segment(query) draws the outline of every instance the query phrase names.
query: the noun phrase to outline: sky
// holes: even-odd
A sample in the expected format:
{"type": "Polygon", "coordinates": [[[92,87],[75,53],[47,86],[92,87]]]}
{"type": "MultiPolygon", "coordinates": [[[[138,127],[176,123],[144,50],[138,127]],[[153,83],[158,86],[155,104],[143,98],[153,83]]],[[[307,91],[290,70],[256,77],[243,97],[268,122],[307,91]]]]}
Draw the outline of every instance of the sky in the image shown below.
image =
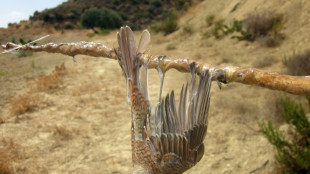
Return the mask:
{"type": "Polygon", "coordinates": [[[51,8],[55,7],[63,2],[68,1],[66,0],[0,0],[0,28],[6,28],[8,25],[8,23],[20,22],[18,21],[23,20],[28,20],[31,15],[36,11],[41,11],[47,8],[51,8]]]}

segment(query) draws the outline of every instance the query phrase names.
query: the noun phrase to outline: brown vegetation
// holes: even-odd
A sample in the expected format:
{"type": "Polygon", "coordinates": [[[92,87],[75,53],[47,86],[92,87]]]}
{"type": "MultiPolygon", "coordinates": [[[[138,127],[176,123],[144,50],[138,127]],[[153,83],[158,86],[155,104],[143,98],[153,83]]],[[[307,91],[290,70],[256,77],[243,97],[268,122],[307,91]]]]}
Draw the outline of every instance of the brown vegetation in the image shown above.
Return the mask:
{"type": "Polygon", "coordinates": [[[13,163],[23,158],[23,156],[20,145],[16,143],[11,139],[10,140],[2,139],[0,145],[0,173],[3,174],[11,174],[16,173],[16,169],[13,165],[13,163]]]}
{"type": "Polygon", "coordinates": [[[23,114],[27,112],[32,112],[36,109],[40,107],[44,107],[52,105],[52,102],[47,99],[42,95],[38,94],[35,93],[38,92],[52,92],[56,90],[61,88],[62,80],[63,77],[68,73],[66,68],[64,64],[60,65],[62,66],[56,66],[54,72],[53,70],[52,74],[46,75],[40,75],[35,78],[34,79],[34,83],[30,83],[30,90],[24,94],[19,95],[8,99],[11,106],[10,111],[10,113],[14,115],[18,115],[23,114]]]}
{"type": "Polygon", "coordinates": [[[68,140],[72,138],[72,131],[63,126],[59,126],[55,125],[53,133],[54,135],[60,138],[60,140],[68,140]]]}
{"type": "Polygon", "coordinates": [[[266,56],[266,57],[256,59],[252,64],[253,67],[260,68],[268,67],[272,65],[275,61],[275,58],[270,56],[266,56]]]}
{"type": "Polygon", "coordinates": [[[5,149],[1,148],[0,149],[0,173],[3,174],[13,174],[14,172],[12,165],[13,157],[9,154],[8,153],[5,149]]]}
{"type": "Polygon", "coordinates": [[[287,58],[284,59],[284,63],[287,67],[288,72],[289,74],[299,76],[310,75],[310,50],[309,50],[305,52],[300,54],[293,54],[291,57],[287,58]]]}
{"type": "Polygon", "coordinates": [[[284,38],[284,34],[281,32],[283,31],[286,20],[283,14],[278,14],[273,12],[267,11],[259,13],[252,13],[247,16],[248,17],[244,19],[243,24],[245,28],[245,36],[247,40],[254,41],[258,41],[265,45],[270,47],[279,45],[284,38]]]}
{"type": "Polygon", "coordinates": [[[10,98],[9,101],[9,102],[11,106],[10,110],[11,114],[16,115],[24,114],[24,113],[28,112],[32,112],[36,110],[37,108],[51,105],[52,103],[52,102],[47,100],[47,99],[40,95],[34,94],[30,92],[27,92],[27,93],[14,97],[10,98]]]}
{"type": "Polygon", "coordinates": [[[40,75],[36,78],[35,79],[35,85],[34,89],[38,91],[44,91],[51,92],[56,90],[57,89],[61,88],[61,86],[62,82],[63,84],[62,77],[68,73],[66,68],[64,64],[63,63],[60,67],[56,66],[54,72],[53,70],[52,74],[46,75],[40,75]]]}
{"type": "MultiPolygon", "coordinates": [[[[55,63],[60,64],[64,61],[78,69],[78,76],[66,75],[58,78],[62,81],[55,90],[33,90],[32,94],[37,93],[53,101],[53,106],[46,109],[35,107],[35,112],[24,114],[31,119],[25,119],[17,122],[5,120],[0,126],[3,137],[7,139],[14,138],[14,142],[19,143],[21,147],[25,149],[26,157],[16,161],[0,140],[0,156],[5,159],[1,161],[4,171],[15,173],[44,173],[38,170],[36,163],[42,166],[46,166],[45,173],[99,173],[128,173],[132,170],[131,157],[130,135],[130,109],[126,101],[126,85],[117,61],[80,56],[78,64],[73,64],[70,57],[57,54],[42,53],[35,53],[32,58],[36,61],[36,65],[53,69],[55,63]],[[83,135],[75,132],[73,127],[88,131],[83,135]],[[70,137],[67,141],[65,137],[70,137]]],[[[166,54],[170,57],[179,58],[194,58],[202,62],[224,66],[261,67],[268,71],[283,71],[281,64],[281,58],[296,48],[303,50],[307,49],[309,21],[307,12],[299,8],[301,5],[309,7],[308,1],[287,1],[283,7],[279,1],[269,1],[265,4],[262,0],[256,1],[227,1],[220,3],[214,0],[204,1],[184,16],[180,16],[179,23],[181,29],[187,26],[181,25],[189,21],[194,31],[192,35],[186,35],[180,30],[170,35],[152,34],[152,47],[149,53],[155,55],[166,54]],[[206,28],[206,18],[208,14],[216,14],[218,18],[230,19],[239,18],[256,10],[275,9],[289,16],[285,32],[288,36],[278,48],[265,48],[256,43],[233,40],[228,37],[221,39],[210,38],[206,39],[201,37],[199,31],[206,28]],[[169,44],[176,45],[170,51],[165,50],[169,44]],[[234,4],[239,4],[235,12],[230,12],[234,4]]],[[[278,116],[276,107],[278,95],[282,93],[257,87],[233,83],[224,86],[220,91],[214,83],[211,93],[210,115],[208,131],[205,143],[206,153],[198,165],[186,173],[258,173],[275,173],[274,169],[275,163],[272,147],[259,131],[256,120],[267,118],[282,124],[282,117],[278,116]]],[[[9,116],[11,106],[5,98],[10,95],[21,94],[26,90],[23,84],[24,74],[16,74],[11,78],[7,78],[10,73],[16,71],[21,67],[29,66],[27,59],[18,59],[14,62],[4,57],[8,55],[0,55],[2,61],[0,66],[2,71],[9,74],[0,76],[1,92],[3,94],[0,114],[4,117],[9,116]],[[26,63],[16,65],[17,61],[26,63]],[[5,69],[10,66],[10,70],[5,69]]],[[[178,73],[175,69],[166,73],[163,95],[173,89],[177,91],[189,77],[186,73],[178,73]]],[[[51,41],[56,43],[86,40],[86,31],[69,31],[64,34],[56,33],[52,36],[51,41]]],[[[158,96],[158,76],[155,70],[150,70],[149,79],[150,94],[155,103],[158,96]]],[[[103,43],[111,47],[116,47],[115,31],[111,31],[110,35],[92,37],[91,41],[103,43]]],[[[37,30],[23,30],[23,34],[36,33],[37,30]]],[[[210,18],[211,29],[217,19],[210,18]]],[[[35,77],[31,86],[36,88],[35,77]]],[[[11,35],[2,36],[10,39],[11,35]]],[[[33,35],[31,39],[41,36],[33,35]]],[[[137,38],[140,32],[135,32],[137,38]]]]}

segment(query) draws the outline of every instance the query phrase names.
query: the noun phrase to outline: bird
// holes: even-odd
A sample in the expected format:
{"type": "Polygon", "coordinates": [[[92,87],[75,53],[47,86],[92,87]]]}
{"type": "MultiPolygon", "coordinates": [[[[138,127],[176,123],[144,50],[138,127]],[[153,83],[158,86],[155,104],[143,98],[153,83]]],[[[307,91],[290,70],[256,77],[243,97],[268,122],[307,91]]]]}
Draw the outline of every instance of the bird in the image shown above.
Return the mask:
{"type": "MultiPolygon", "coordinates": [[[[127,26],[121,28],[117,35],[117,39],[119,46],[115,51],[116,56],[125,77],[126,81],[128,103],[131,105],[131,142],[132,150],[133,174],[177,174],[182,173],[189,169],[199,162],[204,154],[204,140],[207,132],[208,124],[208,114],[210,102],[210,90],[213,73],[207,70],[201,73],[197,84],[196,81],[196,65],[194,62],[190,64],[191,78],[190,82],[182,86],[178,107],[176,106],[175,95],[173,90],[163,98],[160,98],[156,106],[153,103],[148,93],[148,67],[149,61],[142,61],[141,57],[151,39],[150,34],[147,30],[143,30],[138,47],[136,45],[132,30],[127,26]]],[[[162,88],[162,82],[160,88],[160,95],[162,88]]],[[[165,77],[161,73],[160,78],[165,77]]]]}

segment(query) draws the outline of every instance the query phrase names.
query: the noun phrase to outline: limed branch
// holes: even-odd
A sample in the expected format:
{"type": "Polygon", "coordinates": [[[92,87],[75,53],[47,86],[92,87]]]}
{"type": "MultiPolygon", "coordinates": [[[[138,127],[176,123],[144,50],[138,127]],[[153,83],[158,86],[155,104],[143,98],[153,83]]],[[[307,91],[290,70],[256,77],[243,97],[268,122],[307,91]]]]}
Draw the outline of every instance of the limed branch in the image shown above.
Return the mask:
{"type": "MultiPolygon", "coordinates": [[[[218,67],[210,65],[204,63],[196,62],[197,67],[196,72],[198,74],[205,70],[216,71],[217,76],[213,79],[224,83],[237,82],[250,85],[254,85],[276,90],[282,91],[298,95],[305,95],[310,96],[310,76],[291,76],[282,74],[275,72],[269,72],[253,68],[227,67],[218,67]]],[[[102,44],[90,42],[80,42],[76,43],[63,43],[59,44],[49,43],[41,46],[23,45],[23,46],[12,43],[8,43],[2,46],[3,49],[8,50],[19,47],[18,50],[28,50],[37,52],[40,51],[45,51],[51,53],[59,53],[71,56],[80,55],[87,55],[97,57],[103,57],[112,59],[116,59],[114,50],[102,44]]],[[[170,69],[175,69],[181,72],[190,72],[189,65],[194,61],[187,59],[173,59],[163,56],[157,56],[145,54],[140,57],[145,61],[150,59],[149,68],[157,68],[159,65],[164,72],[170,69]]]]}

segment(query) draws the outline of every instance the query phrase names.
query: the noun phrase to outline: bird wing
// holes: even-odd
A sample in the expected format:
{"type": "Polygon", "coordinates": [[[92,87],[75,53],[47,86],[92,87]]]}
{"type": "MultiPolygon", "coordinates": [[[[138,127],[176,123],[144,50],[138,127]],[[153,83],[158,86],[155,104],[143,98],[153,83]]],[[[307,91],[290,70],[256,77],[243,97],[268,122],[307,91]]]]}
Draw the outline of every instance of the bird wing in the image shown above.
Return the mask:
{"type": "MultiPolygon", "coordinates": [[[[155,128],[156,136],[152,136],[149,138],[150,144],[150,149],[157,158],[161,168],[164,173],[181,173],[195,165],[202,157],[204,153],[204,148],[203,141],[206,135],[208,120],[208,111],[210,99],[211,75],[207,70],[201,74],[198,86],[195,85],[195,74],[193,75],[191,84],[183,86],[180,97],[179,109],[177,111],[175,101],[173,90],[156,108],[155,120],[156,124],[155,128]]],[[[191,70],[195,69],[195,65],[191,65],[191,70]]]]}
{"type": "Polygon", "coordinates": [[[140,38],[139,45],[137,51],[137,52],[142,53],[144,52],[151,40],[151,37],[149,32],[147,31],[149,30],[144,30],[142,33],[141,37],[140,38]]]}

